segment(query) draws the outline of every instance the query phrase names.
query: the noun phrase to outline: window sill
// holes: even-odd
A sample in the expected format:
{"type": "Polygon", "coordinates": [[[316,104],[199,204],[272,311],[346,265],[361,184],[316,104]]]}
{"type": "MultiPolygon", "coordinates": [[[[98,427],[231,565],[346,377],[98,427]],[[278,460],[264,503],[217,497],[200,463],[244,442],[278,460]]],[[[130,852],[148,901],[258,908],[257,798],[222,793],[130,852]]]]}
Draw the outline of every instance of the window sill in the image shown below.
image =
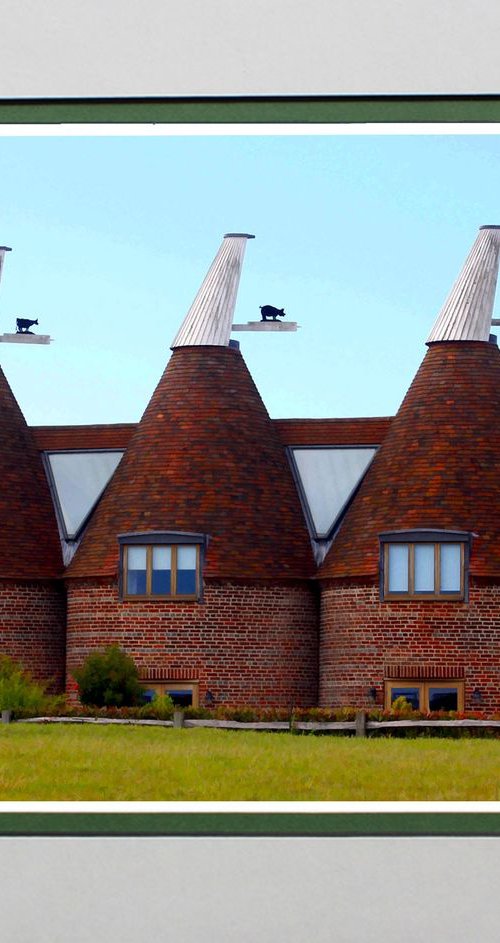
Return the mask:
{"type": "Polygon", "coordinates": [[[459,594],[451,594],[387,594],[382,597],[382,602],[412,602],[416,601],[420,602],[424,601],[431,602],[465,602],[465,597],[463,593],[459,594]]]}
{"type": "Polygon", "coordinates": [[[199,595],[123,595],[120,599],[124,602],[150,602],[154,603],[159,602],[199,602],[200,598],[199,595]]]}

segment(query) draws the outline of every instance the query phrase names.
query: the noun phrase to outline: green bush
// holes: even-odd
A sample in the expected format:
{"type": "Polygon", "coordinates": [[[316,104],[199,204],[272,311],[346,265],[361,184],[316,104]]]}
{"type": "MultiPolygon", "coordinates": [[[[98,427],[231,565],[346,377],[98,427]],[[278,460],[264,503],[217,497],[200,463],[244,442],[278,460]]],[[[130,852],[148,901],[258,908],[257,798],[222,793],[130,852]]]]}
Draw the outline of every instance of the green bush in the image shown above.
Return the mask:
{"type": "Polygon", "coordinates": [[[8,656],[0,655],[0,710],[12,710],[14,717],[22,717],[33,716],[54,710],[64,700],[63,696],[55,697],[47,694],[44,686],[34,682],[30,674],[24,670],[22,666],[8,656]]]}
{"type": "Polygon", "coordinates": [[[414,709],[410,702],[403,696],[400,696],[392,702],[391,709],[391,714],[400,718],[414,718],[415,714],[419,714],[414,709]]]}
{"type": "Polygon", "coordinates": [[[321,708],[317,707],[303,708],[295,708],[293,712],[293,720],[296,722],[351,722],[355,720],[357,711],[355,707],[348,706],[339,708],[321,708]]]}
{"type": "Polygon", "coordinates": [[[143,689],[139,683],[137,668],[132,658],[115,645],[108,648],[104,651],[97,651],[90,654],[81,667],[73,672],[78,684],[80,700],[83,704],[99,707],[112,707],[133,706],[141,703],[143,696],[143,689]]]}
{"type": "Polygon", "coordinates": [[[152,700],[143,705],[139,711],[141,719],[147,719],[168,720],[172,719],[174,711],[174,702],[167,693],[166,695],[157,696],[152,700]]]}

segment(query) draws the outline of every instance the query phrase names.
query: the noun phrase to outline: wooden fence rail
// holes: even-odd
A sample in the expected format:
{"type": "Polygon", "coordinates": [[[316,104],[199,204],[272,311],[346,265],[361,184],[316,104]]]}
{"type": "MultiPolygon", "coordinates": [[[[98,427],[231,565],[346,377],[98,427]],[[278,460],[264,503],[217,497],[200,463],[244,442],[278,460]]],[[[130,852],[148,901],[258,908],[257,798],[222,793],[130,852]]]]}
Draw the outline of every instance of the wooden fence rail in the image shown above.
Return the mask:
{"type": "Polygon", "coordinates": [[[14,723],[51,724],[137,725],[155,727],[211,728],[215,729],[312,733],[333,733],[338,732],[353,733],[357,736],[365,736],[380,730],[387,730],[419,728],[424,729],[443,728],[500,729],[500,720],[463,719],[459,720],[414,720],[408,719],[388,721],[376,721],[368,720],[365,712],[359,712],[354,721],[264,721],[244,722],[232,720],[185,718],[181,711],[175,712],[174,720],[162,720],[126,718],[126,719],[94,717],[40,717],[21,719],[14,723]]]}

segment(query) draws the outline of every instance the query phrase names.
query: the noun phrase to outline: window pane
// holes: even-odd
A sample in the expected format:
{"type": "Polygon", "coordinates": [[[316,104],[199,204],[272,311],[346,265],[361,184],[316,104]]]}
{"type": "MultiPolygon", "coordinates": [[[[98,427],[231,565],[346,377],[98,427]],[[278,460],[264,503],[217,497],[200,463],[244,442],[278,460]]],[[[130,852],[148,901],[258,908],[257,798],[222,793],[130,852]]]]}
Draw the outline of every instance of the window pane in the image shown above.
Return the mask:
{"type": "Polygon", "coordinates": [[[177,595],[192,595],[196,593],[196,570],[197,550],[195,546],[177,547],[177,587],[176,589],[177,595]]]}
{"type": "Polygon", "coordinates": [[[196,570],[196,546],[179,546],[177,552],[177,567],[181,570],[196,570]]]}
{"type": "Polygon", "coordinates": [[[129,546],[127,555],[128,557],[128,566],[129,570],[146,570],[146,547],[129,546]]]}
{"type": "Polygon", "coordinates": [[[391,687],[391,705],[398,697],[404,697],[407,702],[411,705],[414,710],[419,710],[420,698],[420,689],[417,687],[391,687]]]}
{"type": "Polygon", "coordinates": [[[441,592],[460,592],[461,588],[461,544],[441,544],[440,548],[441,558],[441,592]]]}
{"type": "Polygon", "coordinates": [[[434,544],[416,544],[414,548],[415,562],[414,589],[416,593],[425,592],[434,592],[434,544]]]}
{"type": "Polygon", "coordinates": [[[142,595],[146,594],[146,548],[132,546],[127,548],[127,594],[134,595],[142,595]]]}
{"type": "Polygon", "coordinates": [[[157,546],[153,548],[153,569],[162,570],[171,570],[171,546],[157,546]]]}
{"type": "Polygon", "coordinates": [[[167,546],[153,547],[152,557],[152,594],[157,595],[167,595],[171,593],[171,548],[167,546]]]}
{"type": "Polygon", "coordinates": [[[408,592],[408,545],[400,544],[389,544],[388,563],[389,567],[388,582],[388,586],[389,592],[408,592]]]}
{"type": "Polygon", "coordinates": [[[447,688],[443,687],[435,688],[429,687],[429,710],[434,711],[442,710],[449,711],[458,711],[458,691],[456,687],[451,687],[447,688]]]}

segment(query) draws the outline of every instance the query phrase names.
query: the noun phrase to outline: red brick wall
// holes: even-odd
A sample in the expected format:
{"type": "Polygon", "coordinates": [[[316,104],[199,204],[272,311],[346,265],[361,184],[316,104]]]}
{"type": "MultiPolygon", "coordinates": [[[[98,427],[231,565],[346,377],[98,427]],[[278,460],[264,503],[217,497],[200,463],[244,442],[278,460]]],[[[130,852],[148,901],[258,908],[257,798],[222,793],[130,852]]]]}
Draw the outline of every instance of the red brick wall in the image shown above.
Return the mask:
{"type": "Polygon", "coordinates": [[[21,663],[25,669],[29,670],[37,680],[45,682],[52,681],[51,690],[62,691],[64,687],[65,657],[65,614],[66,604],[64,586],[55,583],[27,582],[0,580],[0,654],[8,655],[21,663]]]}
{"type": "Polygon", "coordinates": [[[321,600],[320,667],[320,705],[325,706],[353,705],[369,707],[368,689],[373,685],[377,690],[377,705],[383,705],[384,677],[412,677],[449,678],[465,678],[465,708],[472,711],[471,695],[476,686],[481,689],[483,697],[482,710],[500,712],[500,585],[477,579],[470,582],[470,603],[436,602],[382,602],[379,598],[378,580],[360,578],[356,580],[327,581],[323,584],[321,600]]]}
{"type": "MultiPolygon", "coordinates": [[[[288,584],[264,583],[246,584],[214,580],[206,581],[203,603],[123,602],[119,600],[116,582],[106,579],[94,580],[68,580],[68,612],[67,657],[68,674],[81,663],[91,650],[117,643],[135,659],[142,677],[199,681],[200,705],[207,690],[212,692],[217,702],[289,707],[296,705],[308,706],[317,703],[318,643],[317,616],[317,589],[308,583],[295,582],[288,584]]],[[[69,677],[68,691],[75,691],[74,681],[69,677]]]]}

